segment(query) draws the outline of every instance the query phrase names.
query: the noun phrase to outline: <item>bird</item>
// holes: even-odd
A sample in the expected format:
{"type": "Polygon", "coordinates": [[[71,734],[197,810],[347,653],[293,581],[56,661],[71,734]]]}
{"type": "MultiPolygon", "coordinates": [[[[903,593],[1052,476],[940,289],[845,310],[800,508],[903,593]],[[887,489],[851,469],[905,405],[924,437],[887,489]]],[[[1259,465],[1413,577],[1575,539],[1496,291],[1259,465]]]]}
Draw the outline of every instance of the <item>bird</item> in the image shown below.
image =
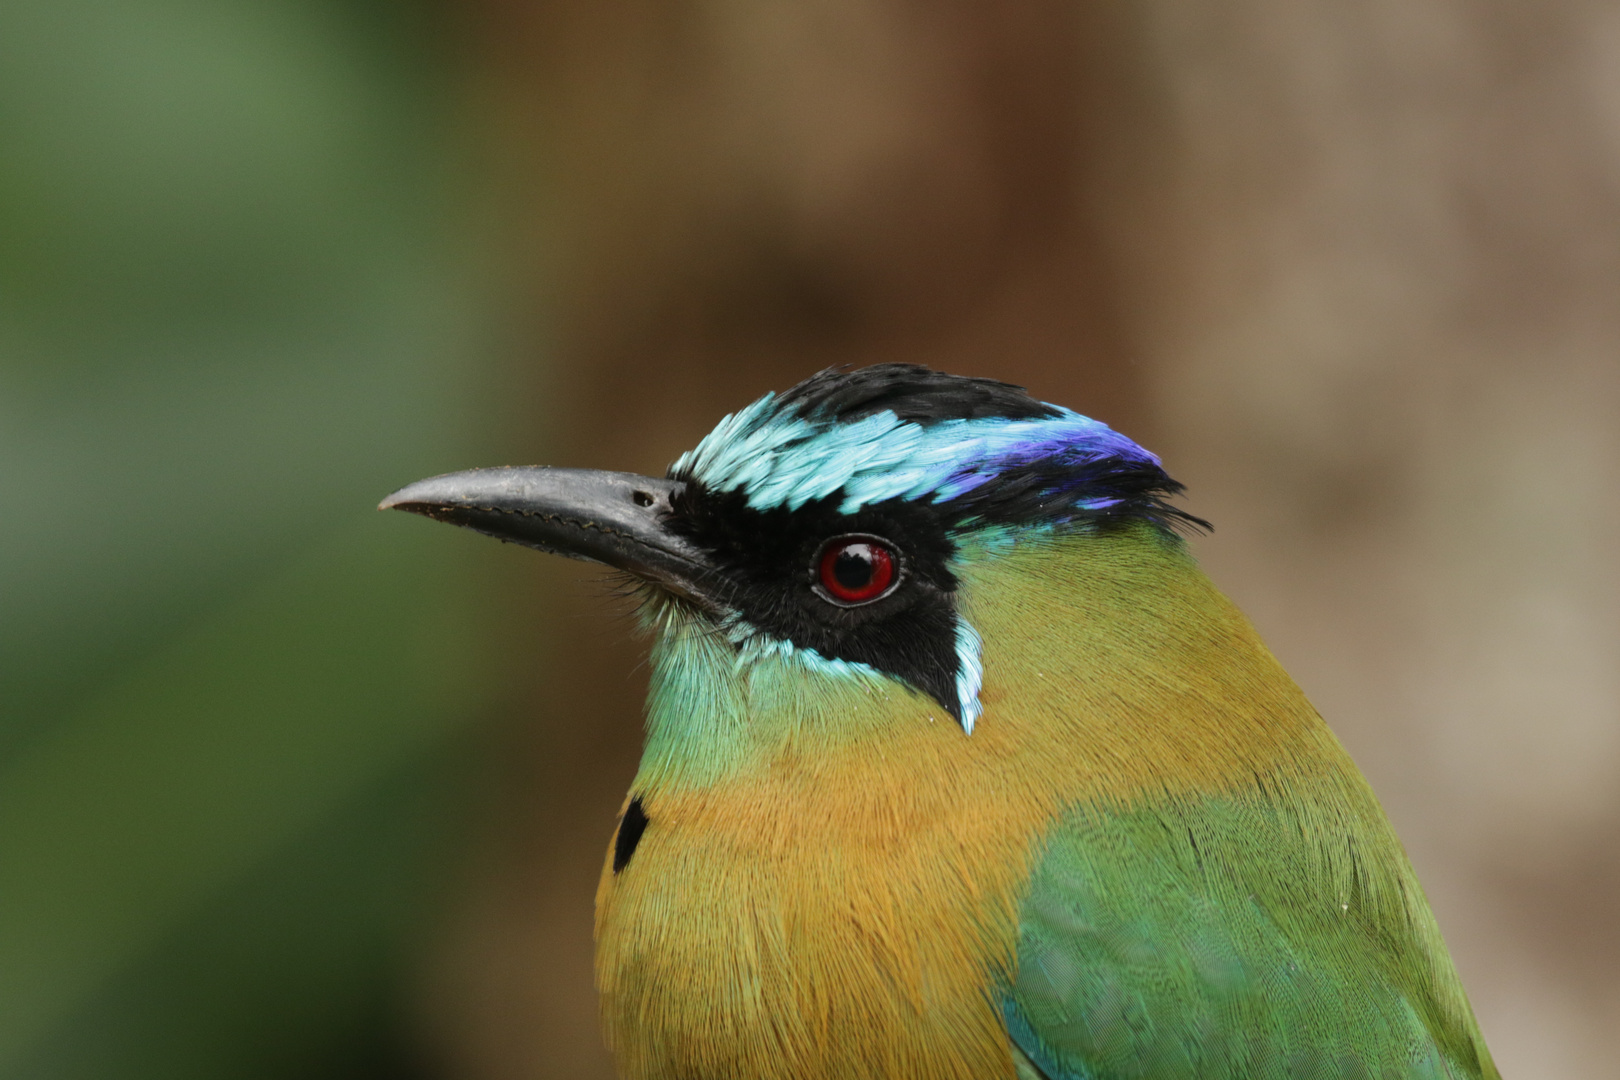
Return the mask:
{"type": "Polygon", "coordinates": [[[474,469],[412,483],[381,503],[525,546],[609,566],[635,583],[651,655],[643,754],[604,859],[596,903],[596,973],[605,1040],[626,1080],[1464,1080],[1500,1080],[1410,861],[1365,778],[1248,621],[1198,567],[1188,540],[1209,526],[1172,502],[1184,491],[1154,455],[1107,425],[1003,382],[894,363],[825,370],[730,414],[662,476],[544,467],[474,469]]]}

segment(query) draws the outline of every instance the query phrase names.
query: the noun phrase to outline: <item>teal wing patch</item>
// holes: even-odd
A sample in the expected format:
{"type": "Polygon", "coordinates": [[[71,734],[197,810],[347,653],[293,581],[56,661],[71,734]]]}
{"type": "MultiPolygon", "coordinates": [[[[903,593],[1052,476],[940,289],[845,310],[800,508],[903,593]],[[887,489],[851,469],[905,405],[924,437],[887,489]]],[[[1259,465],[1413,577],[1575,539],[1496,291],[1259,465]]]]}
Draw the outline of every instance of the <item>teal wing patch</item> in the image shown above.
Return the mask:
{"type": "Polygon", "coordinates": [[[1016,978],[1002,1002],[1010,1036],[1034,1068],[1051,1080],[1471,1080],[1484,1076],[1473,1033],[1441,1021],[1426,987],[1432,977],[1430,950],[1412,935],[1401,914],[1398,873],[1381,873],[1341,840],[1318,844],[1301,824],[1262,801],[1223,800],[1110,813],[1074,812],[1049,835],[1020,914],[1016,978]]]}

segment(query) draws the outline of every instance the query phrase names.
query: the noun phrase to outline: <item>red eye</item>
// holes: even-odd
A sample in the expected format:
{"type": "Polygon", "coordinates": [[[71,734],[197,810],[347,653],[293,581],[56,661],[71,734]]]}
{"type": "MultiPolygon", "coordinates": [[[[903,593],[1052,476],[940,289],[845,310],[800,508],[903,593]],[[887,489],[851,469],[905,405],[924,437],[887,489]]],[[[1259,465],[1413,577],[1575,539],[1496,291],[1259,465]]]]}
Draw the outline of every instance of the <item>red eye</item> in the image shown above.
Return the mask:
{"type": "Polygon", "coordinates": [[[835,603],[853,606],[873,601],[887,594],[896,580],[896,557],[888,546],[875,538],[861,537],[844,537],[832,540],[824,546],[818,560],[817,575],[819,583],[826,596],[835,603]]]}

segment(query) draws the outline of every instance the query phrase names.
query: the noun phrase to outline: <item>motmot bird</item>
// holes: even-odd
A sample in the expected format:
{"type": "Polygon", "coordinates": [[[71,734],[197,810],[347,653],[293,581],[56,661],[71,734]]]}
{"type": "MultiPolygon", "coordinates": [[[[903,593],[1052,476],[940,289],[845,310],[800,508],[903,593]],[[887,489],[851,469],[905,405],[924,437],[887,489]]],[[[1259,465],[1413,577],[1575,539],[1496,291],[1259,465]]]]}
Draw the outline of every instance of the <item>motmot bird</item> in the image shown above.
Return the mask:
{"type": "Polygon", "coordinates": [[[1499,1078],[1419,884],[1371,789],[1301,691],[1191,557],[1185,533],[1205,524],[1170,503],[1182,490],[1152,454],[1104,424],[1000,382],[891,364],[823,372],[728,416],[662,478],[574,469],[485,468],[412,483],[382,503],[545,551],[598,562],[633,576],[653,640],[644,752],[603,865],[596,903],[596,969],[607,1043],[626,1080],[1419,1080],[1499,1078]]]}

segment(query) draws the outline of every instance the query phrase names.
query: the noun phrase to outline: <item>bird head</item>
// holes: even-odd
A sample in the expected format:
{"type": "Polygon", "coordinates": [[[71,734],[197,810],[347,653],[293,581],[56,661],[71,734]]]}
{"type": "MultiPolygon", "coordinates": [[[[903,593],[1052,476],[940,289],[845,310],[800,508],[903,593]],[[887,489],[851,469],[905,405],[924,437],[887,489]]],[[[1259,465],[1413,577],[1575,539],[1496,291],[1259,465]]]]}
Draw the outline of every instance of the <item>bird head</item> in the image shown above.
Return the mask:
{"type": "Polygon", "coordinates": [[[1021,388],[994,380],[947,375],[912,365],[886,364],[855,370],[827,369],[781,394],[768,394],[725,419],[660,478],[621,473],[535,467],[479,469],[410,484],[381,503],[550,552],[603,563],[633,575],[646,592],[645,614],[656,635],[651,725],[656,729],[661,713],[684,724],[760,706],[761,695],[787,710],[805,690],[834,697],[852,691],[918,697],[929,712],[944,711],[970,736],[983,712],[984,648],[968,594],[976,569],[1005,560],[1011,553],[1074,538],[1131,534],[1140,542],[1176,550],[1178,527],[1204,524],[1167,503],[1180,489],[1153,455],[1097,420],[1031,398],[1021,388]]]}

